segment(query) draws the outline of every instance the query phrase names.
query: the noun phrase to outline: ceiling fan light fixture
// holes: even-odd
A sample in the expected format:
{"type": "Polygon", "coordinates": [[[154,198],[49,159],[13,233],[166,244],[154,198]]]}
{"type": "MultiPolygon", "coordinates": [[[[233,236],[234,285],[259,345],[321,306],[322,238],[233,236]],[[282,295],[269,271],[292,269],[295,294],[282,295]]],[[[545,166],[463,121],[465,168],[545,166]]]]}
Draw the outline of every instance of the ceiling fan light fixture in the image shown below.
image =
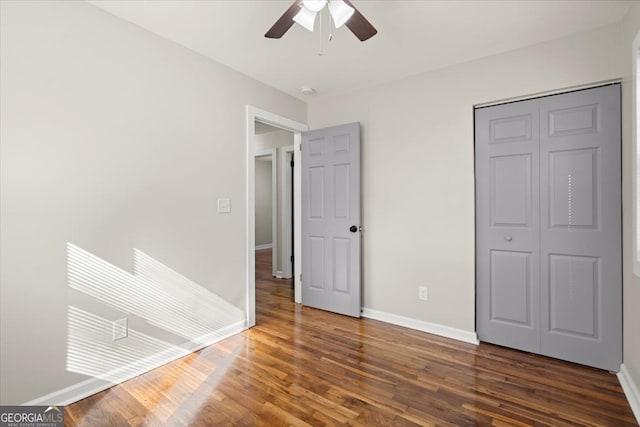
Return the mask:
{"type": "Polygon", "coordinates": [[[315,95],[316,93],[316,92],[315,88],[308,86],[304,86],[300,88],[300,92],[305,95],[315,95]]]}
{"type": "Polygon", "coordinates": [[[327,0],[303,0],[303,4],[304,8],[305,8],[312,12],[318,12],[323,9],[326,4],[327,4],[327,0]]]}
{"type": "Polygon", "coordinates": [[[346,25],[351,32],[362,42],[367,40],[377,34],[377,30],[358,10],[349,0],[293,0],[293,4],[285,11],[265,34],[265,38],[276,39],[280,39],[296,22],[313,33],[314,30],[316,17],[319,12],[320,14],[325,6],[329,9],[330,21],[333,20],[335,28],[339,28],[346,25]]]}
{"type": "Polygon", "coordinates": [[[328,6],[328,7],[336,29],[344,25],[354,13],[355,9],[347,4],[342,0],[330,0],[328,6]]]}
{"type": "Polygon", "coordinates": [[[305,7],[302,7],[298,13],[294,16],[293,20],[308,30],[312,32],[314,31],[314,26],[316,18],[317,12],[312,11],[305,7]]]}

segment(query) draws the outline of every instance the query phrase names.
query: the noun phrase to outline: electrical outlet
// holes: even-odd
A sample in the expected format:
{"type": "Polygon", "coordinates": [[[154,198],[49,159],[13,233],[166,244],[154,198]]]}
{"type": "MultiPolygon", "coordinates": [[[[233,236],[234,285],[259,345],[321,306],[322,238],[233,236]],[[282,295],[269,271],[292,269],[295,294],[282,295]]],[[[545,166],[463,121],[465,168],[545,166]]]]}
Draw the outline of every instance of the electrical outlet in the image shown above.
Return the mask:
{"type": "Polygon", "coordinates": [[[419,300],[424,300],[425,302],[428,298],[428,291],[426,287],[422,287],[422,286],[418,288],[418,296],[419,300]]]}
{"type": "Polygon", "coordinates": [[[217,212],[220,213],[230,213],[231,211],[231,200],[228,198],[218,198],[217,201],[217,212]]]}
{"type": "Polygon", "coordinates": [[[128,337],[128,318],[124,318],[112,322],[112,327],[113,341],[123,339],[128,337]]]}

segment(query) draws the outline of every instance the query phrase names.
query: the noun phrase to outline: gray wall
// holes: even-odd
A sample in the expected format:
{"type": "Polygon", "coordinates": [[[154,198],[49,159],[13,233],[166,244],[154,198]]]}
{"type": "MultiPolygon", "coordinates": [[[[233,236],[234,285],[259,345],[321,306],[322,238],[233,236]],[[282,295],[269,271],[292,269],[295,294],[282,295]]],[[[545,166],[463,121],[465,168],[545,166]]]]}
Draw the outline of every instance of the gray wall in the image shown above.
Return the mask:
{"type": "Polygon", "coordinates": [[[272,244],[272,162],[258,159],[255,160],[255,242],[256,246],[272,244]]]}
{"type": "MultiPolygon", "coordinates": [[[[72,305],[114,321],[123,314],[67,286],[66,245],[68,241],[131,273],[133,248],[139,249],[240,308],[246,308],[246,103],[306,123],[307,106],[302,102],[115,17],[85,2],[69,1],[18,2],[2,1],[0,31],[0,105],[1,109],[0,184],[0,284],[0,404],[18,404],[84,381],[87,377],[66,371],[67,307],[72,305]],[[230,197],[232,213],[216,214],[216,198],[230,197]]],[[[155,328],[139,317],[129,316],[129,327],[177,345],[181,338],[155,328]]]]}

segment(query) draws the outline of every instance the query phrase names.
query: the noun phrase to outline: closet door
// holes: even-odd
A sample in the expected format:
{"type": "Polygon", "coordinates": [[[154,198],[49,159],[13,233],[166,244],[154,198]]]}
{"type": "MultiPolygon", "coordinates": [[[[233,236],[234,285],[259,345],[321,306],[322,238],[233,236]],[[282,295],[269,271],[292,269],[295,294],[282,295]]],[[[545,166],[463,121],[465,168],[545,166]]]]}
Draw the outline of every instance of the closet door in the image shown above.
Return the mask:
{"type": "Polygon", "coordinates": [[[539,273],[540,269],[539,170],[539,100],[531,100],[476,110],[476,234],[477,328],[480,340],[532,352],[540,352],[540,304],[539,273]]]}
{"type": "Polygon", "coordinates": [[[541,198],[541,304],[542,331],[541,354],[618,372],[621,362],[622,339],[621,234],[621,184],[620,85],[614,85],[540,98],[541,198]]]}
{"type": "Polygon", "coordinates": [[[619,370],[622,356],[621,163],[620,84],[601,87],[476,110],[476,247],[477,329],[480,340],[613,371],[619,370]]]}

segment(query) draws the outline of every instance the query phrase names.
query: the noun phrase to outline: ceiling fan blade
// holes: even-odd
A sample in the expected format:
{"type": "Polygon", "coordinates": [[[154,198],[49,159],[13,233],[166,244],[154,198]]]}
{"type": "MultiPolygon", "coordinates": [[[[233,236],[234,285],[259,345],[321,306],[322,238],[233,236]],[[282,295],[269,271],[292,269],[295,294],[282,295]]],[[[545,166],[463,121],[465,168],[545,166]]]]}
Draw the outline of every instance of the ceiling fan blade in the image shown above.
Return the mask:
{"type": "Polygon", "coordinates": [[[265,34],[265,38],[274,38],[276,39],[280,38],[293,26],[294,22],[293,18],[300,10],[302,4],[302,0],[296,0],[283,14],[275,23],[265,34]]]}
{"type": "Polygon", "coordinates": [[[377,34],[377,30],[373,26],[357,9],[350,0],[344,0],[344,2],[355,10],[351,17],[345,24],[360,41],[365,41],[377,34]]]}

